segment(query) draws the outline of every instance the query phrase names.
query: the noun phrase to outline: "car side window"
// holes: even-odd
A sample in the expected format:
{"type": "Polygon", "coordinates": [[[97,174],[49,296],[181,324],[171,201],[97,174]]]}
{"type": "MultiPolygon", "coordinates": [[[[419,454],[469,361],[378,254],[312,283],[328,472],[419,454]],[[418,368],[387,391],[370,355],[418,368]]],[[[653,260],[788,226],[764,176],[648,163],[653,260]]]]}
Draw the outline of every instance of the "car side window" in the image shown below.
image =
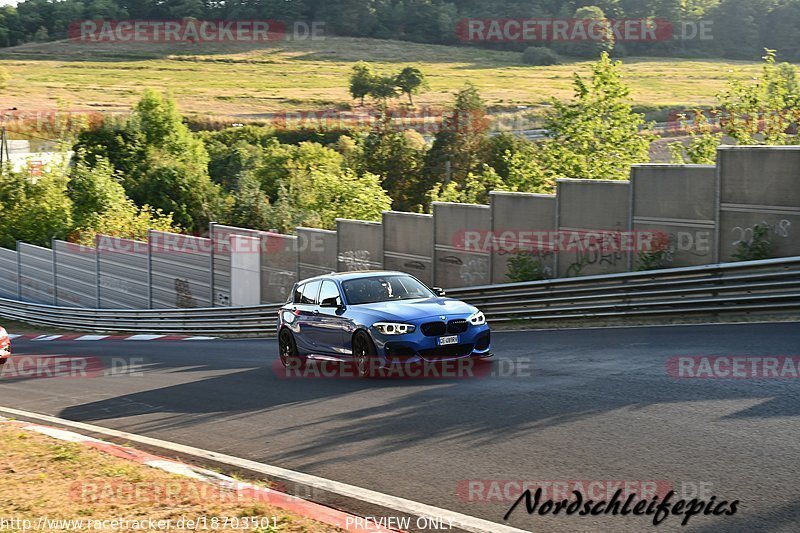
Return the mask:
{"type": "Polygon", "coordinates": [[[328,280],[324,280],[320,291],[319,302],[322,306],[334,307],[340,304],[341,300],[338,288],[335,282],[328,280]]]}
{"type": "Polygon", "coordinates": [[[317,303],[317,295],[319,291],[321,281],[312,281],[305,284],[302,289],[301,300],[301,304],[310,304],[312,305],[317,303]]]}
{"type": "Polygon", "coordinates": [[[295,288],[293,295],[292,302],[296,304],[302,303],[301,302],[302,289],[304,286],[304,284],[298,284],[295,288]]]}

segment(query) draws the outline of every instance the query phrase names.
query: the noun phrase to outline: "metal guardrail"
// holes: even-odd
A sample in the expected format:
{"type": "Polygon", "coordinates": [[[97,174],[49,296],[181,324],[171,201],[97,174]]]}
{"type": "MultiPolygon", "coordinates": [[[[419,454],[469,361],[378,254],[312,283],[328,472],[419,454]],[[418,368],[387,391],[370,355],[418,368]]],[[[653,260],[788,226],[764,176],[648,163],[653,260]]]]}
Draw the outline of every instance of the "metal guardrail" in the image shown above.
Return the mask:
{"type": "Polygon", "coordinates": [[[608,317],[637,317],[700,314],[712,315],[753,313],[766,311],[779,312],[800,311],[800,256],[759,261],[740,262],[598,276],[589,276],[448,290],[449,296],[465,300],[479,307],[492,322],[507,322],[517,320],[554,320],[608,317]]]}
{"type": "MultiPolygon", "coordinates": [[[[451,289],[447,294],[478,306],[492,323],[526,320],[565,320],[610,317],[629,317],[742,314],[751,313],[788,313],[800,310],[800,257],[783,258],[650,271],[451,289]]],[[[92,332],[141,332],[161,334],[185,333],[211,335],[274,335],[279,304],[226,308],[131,310],[93,309],[53,306],[0,299],[0,317],[32,324],[92,332]]]]}

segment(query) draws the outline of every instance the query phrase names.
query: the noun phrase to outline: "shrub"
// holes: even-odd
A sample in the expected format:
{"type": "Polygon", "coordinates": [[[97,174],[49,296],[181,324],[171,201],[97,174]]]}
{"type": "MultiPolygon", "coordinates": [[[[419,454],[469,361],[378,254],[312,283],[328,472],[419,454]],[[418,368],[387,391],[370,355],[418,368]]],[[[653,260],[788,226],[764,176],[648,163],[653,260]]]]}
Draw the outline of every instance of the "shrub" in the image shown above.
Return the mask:
{"type": "Polygon", "coordinates": [[[542,47],[527,47],[522,54],[523,63],[535,66],[545,66],[560,64],[560,59],[557,53],[548,48],[542,47]]]}
{"type": "Polygon", "coordinates": [[[517,252],[507,259],[508,271],[506,275],[510,282],[537,281],[549,278],[549,269],[543,265],[539,257],[533,254],[522,252],[517,252]]]}
{"type": "Polygon", "coordinates": [[[767,224],[755,224],[752,229],[752,238],[748,241],[741,240],[737,244],[737,248],[733,255],[735,261],[744,261],[761,260],[769,258],[770,254],[771,244],[768,235],[770,229],[767,224]]]}

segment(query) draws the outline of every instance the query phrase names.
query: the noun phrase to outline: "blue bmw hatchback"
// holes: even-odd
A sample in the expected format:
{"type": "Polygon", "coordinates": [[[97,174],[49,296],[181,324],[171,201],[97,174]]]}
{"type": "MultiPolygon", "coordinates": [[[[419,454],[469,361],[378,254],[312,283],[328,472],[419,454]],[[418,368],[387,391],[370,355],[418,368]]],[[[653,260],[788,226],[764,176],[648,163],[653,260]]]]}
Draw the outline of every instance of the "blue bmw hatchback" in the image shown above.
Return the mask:
{"type": "Polygon", "coordinates": [[[280,360],[287,367],[295,360],[321,359],[353,362],[360,376],[368,376],[377,368],[383,368],[398,364],[447,361],[464,358],[491,359],[490,331],[483,313],[473,306],[458,300],[444,297],[443,290],[429,288],[412,276],[400,272],[378,271],[362,271],[324,275],[304,280],[294,286],[290,300],[279,310],[278,324],[280,360]]]}

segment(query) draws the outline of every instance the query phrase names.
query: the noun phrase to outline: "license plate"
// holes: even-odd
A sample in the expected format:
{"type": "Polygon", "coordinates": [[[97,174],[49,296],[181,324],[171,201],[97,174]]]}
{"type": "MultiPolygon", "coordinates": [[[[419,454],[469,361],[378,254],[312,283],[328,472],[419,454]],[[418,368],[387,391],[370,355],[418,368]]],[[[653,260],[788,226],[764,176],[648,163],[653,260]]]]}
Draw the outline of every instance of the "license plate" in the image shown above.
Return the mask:
{"type": "Polygon", "coordinates": [[[446,345],[457,344],[458,342],[458,337],[457,335],[455,336],[449,336],[439,337],[438,342],[440,346],[446,345]]]}

